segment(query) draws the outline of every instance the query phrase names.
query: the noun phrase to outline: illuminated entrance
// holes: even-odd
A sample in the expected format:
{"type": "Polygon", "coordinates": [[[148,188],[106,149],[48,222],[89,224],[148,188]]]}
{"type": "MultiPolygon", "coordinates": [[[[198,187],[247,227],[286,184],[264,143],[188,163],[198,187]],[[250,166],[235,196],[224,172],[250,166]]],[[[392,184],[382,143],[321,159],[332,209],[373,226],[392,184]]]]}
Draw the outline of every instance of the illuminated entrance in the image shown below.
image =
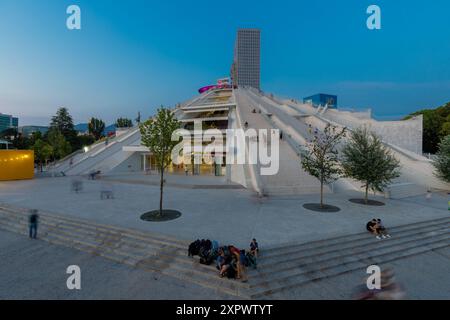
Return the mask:
{"type": "MultiPolygon", "coordinates": [[[[182,164],[178,165],[172,164],[167,168],[167,172],[175,174],[182,174],[195,175],[223,176],[226,174],[226,164],[207,164],[203,163],[201,164],[182,164]]],[[[157,172],[158,168],[155,157],[148,153],[141,155],[141,170],[148,173],[157,172]]]]}

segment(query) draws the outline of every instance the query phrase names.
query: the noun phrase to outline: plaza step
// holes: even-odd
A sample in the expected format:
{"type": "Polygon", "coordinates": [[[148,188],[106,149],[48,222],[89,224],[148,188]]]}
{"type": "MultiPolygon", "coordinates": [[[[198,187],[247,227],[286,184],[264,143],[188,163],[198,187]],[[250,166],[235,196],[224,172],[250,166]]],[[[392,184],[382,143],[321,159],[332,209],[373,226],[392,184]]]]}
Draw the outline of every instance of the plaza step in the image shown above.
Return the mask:
{"type": "MultiPolygon", "coordinates": [[[[218,277],[217,271],[214,267],[199,264],[198,258],[191,258],[187,257],[188,242],[174,239],[160,235],[110,226],[100,225],[90,221],[59,216],[52,214],[40,212],[38,238],[53,244],[69,247],[134,267],[157,272],[206,287],[215,289],[219,292],[243,298],[249,297],[247,292],[249,285],[241,282],[218,277]]],[[[28,231],[28,209],[14,209],[0,204],[0,229],[27,235],[28,231]]]]}
{"type": "MultiPolygon", "coordinates": [[[[284,256],[289,256],[313,249],[314,249],[316,254],[320,250],[329,249],[327,250],[341,249],[346,247],[344,246],[354,246],[356,241],[358,245],[365,245],[373,242],[374,237],[367,232],[362,232],[362,233],[340,236],[333,238],[308,242],[306,243],[285,243],[281,248],[279,247],[265,248],[264,253],[264,263],[269,263],[271,259],[279,259],[284,256]]],[[[449,223],[449,218],[445,216],[445,218],[423,221],[389,228],[389,232],[396,234],[395,238],[397,239],[406,232],[411,232],[417,229],[438,226],[449,223]]]]}
{"type": "Polygon", "coordinates": [[[369,265],[385,263],[430,251],[450,246],[450,217],[431,220],[390,228],[392,239],[378,240],[368,233],[358,234],[338,237],[306,243],[273,248],[263,251],[263,258],[258,265],[258,272],[252,276],[255,280],[251,282],[250,289],[252,299],[258,299],[269,298],[275,294],[302,286],[311,282],[336,276],[357,270],[365,270],[369,265]]]}

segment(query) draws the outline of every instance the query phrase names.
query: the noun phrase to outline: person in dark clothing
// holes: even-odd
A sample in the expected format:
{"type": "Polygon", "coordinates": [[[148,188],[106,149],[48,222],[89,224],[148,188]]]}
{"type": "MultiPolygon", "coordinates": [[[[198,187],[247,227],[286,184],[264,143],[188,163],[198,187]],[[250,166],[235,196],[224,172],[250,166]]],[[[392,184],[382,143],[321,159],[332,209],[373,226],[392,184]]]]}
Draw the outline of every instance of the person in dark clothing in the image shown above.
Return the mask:
{"type": "Polygon", "coordinates": [[[373,219],[366,224],[366,229],[370,232],[375,235],[378,240],[382,239],[378,225],[378,223],[376,219],[373,219]]]}
{"type": "Polygon", "coordinates": [[[254,238],[250,244],[250,251],[252,255],[256,258],[258,255],[259,251],[259,247],[257,242],[255,238],[254,238]]]}
{"type": "Polygon", "coordinates": [[[38,221],[39,217],[37,213],[38,211],[34,209],[30,211],[29,222],[29,237],[35,239],[36,239],[37,235],[37,233],[38,221]]]}

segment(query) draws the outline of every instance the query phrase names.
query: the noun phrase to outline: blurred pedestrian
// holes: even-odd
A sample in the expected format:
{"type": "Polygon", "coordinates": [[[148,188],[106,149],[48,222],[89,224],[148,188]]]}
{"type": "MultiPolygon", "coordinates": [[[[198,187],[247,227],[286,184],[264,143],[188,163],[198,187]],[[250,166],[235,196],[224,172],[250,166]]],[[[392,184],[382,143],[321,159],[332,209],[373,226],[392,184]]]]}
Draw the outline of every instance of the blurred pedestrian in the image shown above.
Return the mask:
{"type": "Polygon", "coordinates": [[[38,210],[34,209],[32,209],[31,211],[30,209],[29,224],[29,237],[33,239],[36,239],[37,235],[38,221],[39,217],[38,214],[38,210]]]}

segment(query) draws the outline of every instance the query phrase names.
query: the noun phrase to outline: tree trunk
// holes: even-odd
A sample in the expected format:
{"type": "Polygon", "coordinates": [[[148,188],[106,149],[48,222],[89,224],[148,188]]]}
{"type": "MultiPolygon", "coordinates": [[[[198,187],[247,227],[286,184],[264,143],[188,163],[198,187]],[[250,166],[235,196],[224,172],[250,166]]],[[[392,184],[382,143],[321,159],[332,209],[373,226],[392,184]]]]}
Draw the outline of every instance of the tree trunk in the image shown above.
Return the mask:
{"type": "Polygon", "coordinates": [[[368,192],[369,186],[367,182],[365,192],[365,197],[364,201],[365,199],[365,203],[367,206],[368,202],[368,192]]]}
{"type": "Polygon", "coordinates": [[[324,206],[323,203],[323,179],[321,179],[320,184],[321,184],[320,189],[320,208],[322,208],[322,210],[324,206]]]}
{"type": "Polygon", "coordinates": [[[161,167],[160,174],[160,198],[159,211],[159,215],[162,216],[163,214],[163,195],[164,177],[164,169],[165,168],[161,167]]]}

